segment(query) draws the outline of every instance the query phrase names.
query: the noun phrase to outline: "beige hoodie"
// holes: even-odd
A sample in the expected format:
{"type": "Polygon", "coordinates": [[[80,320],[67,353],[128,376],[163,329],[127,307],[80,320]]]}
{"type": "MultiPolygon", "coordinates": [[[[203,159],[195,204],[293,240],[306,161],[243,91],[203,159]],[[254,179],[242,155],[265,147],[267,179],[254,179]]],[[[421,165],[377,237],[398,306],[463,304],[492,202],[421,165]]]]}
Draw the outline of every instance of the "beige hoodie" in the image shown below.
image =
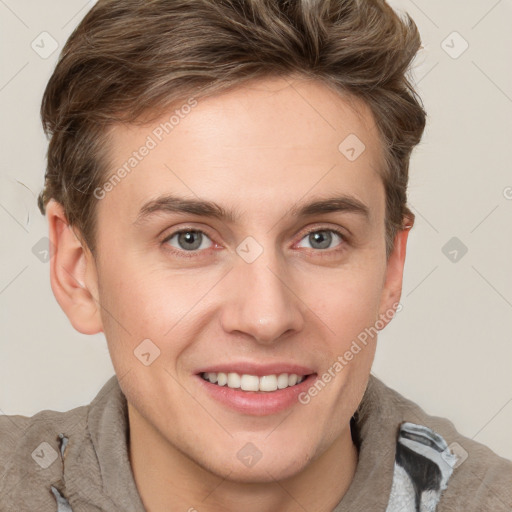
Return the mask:
{"type": "MultiPolygon", "coordinates": [[[[487,447],[460,435],[448,419],[428,415],[418,406],[370,375],[365,395],[352,421],[353,435],[359,450],[357,470],[348,491],[333,512],[393,512],[512,511],[512,462],[497,455],[487,447]]],[[[114,374],[106,383],[91,403],[63,413],[46,410],[29,417],[16,415],[0,417],[0,512],[145,512],[135,484],[128,457],[128,421],[126,401],[114,374]]]]}

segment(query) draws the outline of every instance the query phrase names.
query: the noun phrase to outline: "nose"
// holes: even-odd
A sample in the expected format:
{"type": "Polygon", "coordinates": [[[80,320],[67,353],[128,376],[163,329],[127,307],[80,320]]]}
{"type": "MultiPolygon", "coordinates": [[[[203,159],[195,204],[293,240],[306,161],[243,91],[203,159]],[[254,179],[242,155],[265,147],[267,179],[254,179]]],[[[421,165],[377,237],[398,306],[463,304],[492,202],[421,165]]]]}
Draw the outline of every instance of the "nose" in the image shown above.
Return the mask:
{"type": "Polygon", "coordinates": [[[302,329],[304,322],[303,311],[307,308],[297,295],[290,273],[285,267],[287,266],[266,251],[254,262],[248,263],[240,259],[230,273],[224,289],[227,298],[224,302],[221,318],[223,329],[230,334],[244,334],[259,344],[270,345],[275,343],[285,335],[294,332],[298,332],[302,329]]]}

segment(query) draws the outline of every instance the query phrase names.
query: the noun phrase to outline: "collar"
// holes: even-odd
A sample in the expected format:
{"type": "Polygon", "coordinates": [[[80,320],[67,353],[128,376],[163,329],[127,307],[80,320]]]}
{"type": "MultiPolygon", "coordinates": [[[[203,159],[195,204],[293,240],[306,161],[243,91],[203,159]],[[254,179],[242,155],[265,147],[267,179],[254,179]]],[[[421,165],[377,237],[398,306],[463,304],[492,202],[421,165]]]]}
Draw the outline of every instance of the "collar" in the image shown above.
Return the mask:
{"type": "Polygon", "coordinates": [[[137,489],[129,460],[129,431],[127,401],[121,389],[116,375],[113,375],[106,383],[91,403],[85,421],[85,435],[74,443],[70,442],[64,454],[64,475],[65,493],[74,512],[91,511],[91,505],[100,510],[122,510],[128,512],[146,512],[137,489]]]}
{"type": "Polygon", "coordinates": [[[354,477],[347,491],[333,512],[348,512],[359,511],[386,512],[392,485],[397,438],[401,417],[397,417],[397,409],[391,401],[387,387],[374,375],[370,374],[365,392],[360,404],[353,417],[355,443],[358,447],[358,463],[354,477]]]}

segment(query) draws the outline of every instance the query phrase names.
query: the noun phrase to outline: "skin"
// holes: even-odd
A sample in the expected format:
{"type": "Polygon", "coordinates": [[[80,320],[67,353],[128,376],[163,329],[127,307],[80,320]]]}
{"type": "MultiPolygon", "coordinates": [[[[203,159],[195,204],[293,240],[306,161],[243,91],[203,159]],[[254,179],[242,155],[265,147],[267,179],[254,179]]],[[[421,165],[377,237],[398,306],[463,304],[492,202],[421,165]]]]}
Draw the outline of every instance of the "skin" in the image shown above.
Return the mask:
{"type": "MultiPolygon", "coordinates": [[[[366,328],[383,319],[400,299],[408,229],[398,232],[389,260],[385,254],[385,194],[378,171],[383,151],[370,110],[358,100],[342,97],[319,82],[308,80],[265,79],[203,100],[98,204],[97,254],[93,257],[76,230],[69,227],[60,204],[50,201],[47,211],[55,254],[51,261],[51,281],[54,294],[75,328],[86,335],[104,331],[119,383],[128,400],[131,466],[145,508],[154,512],[168,510],[229,511],[234,510],[280,512],[304,510],[331,511],[347,491],[357,467],[357,450],[351,438],[349,422],[364,393],[377,345],[375,336],[308,405],[295,404],[279,413],[256,416],[229,409],[206,394],[194,374],[201,366],[230,361],[291,362],[312,367],[321,376],[366,328]],[[170,193],[187,198],[212,200],[237,214],[233,222],[189,214],[160,212],[136,223],[140,208],[148,201],[170,193]],[[354,212],[331,212],[300,218],[289,214],[295,204],[342,194],[353,196],[368,207],[368,218],[354,212]],[[187,242],[163,239],[183,228],[205,232],[201,246],[190,259],[187,242]],[[367,148],[355,161],[349,161],[337,148],[348,134],[357,134],[367,148]],[[250,235],[264,250],[254,262],[248,264],[235,250],[250,235]],[[133,352],[147,338],[161,351],[159,357],[146,367],[133,352]],[[250,441],[263,454],[252,468],[241,463],[236,453],[250,441]],[[341,231],[344,241],[334,233],[324,249],[306,231],[312,229],[341,231]]],[[[159,122],[146,126],[115,126],[110,133],[111,172],[120,167],[159,122]]]]}

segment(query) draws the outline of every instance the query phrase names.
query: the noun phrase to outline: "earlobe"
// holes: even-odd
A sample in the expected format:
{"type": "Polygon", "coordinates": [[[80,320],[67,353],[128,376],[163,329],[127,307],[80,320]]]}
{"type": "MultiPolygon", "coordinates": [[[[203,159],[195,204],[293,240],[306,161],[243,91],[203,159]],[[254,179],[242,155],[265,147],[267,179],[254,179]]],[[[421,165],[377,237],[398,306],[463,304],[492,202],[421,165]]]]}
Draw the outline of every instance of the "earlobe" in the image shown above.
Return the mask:
{"type": "Polygon", "coordinates": [[[398,231],[395,237],[393,249],[388,260],[387,265],[386,276],[381,298],[381,303],[379,313],[379,319],[386,325],[393,318],[392,311],[397,309],[396,306],[399,302],[401,297],[406,251],[406,247],[409,233],[412,226],[412,222],[403,229],[398,231]]]}
{"type": "Polygon", "coordinates": [[[46,209],[49,225],[49,233],[51,253],[50,266],[50,277],[52,290],[59,304],[76,330],[84,334],[95,334],[103,331],[98,296],[97,273],[94,259],[86,246],[84,247],[69,224],[61,204],[51,199],[46,209]]]}

